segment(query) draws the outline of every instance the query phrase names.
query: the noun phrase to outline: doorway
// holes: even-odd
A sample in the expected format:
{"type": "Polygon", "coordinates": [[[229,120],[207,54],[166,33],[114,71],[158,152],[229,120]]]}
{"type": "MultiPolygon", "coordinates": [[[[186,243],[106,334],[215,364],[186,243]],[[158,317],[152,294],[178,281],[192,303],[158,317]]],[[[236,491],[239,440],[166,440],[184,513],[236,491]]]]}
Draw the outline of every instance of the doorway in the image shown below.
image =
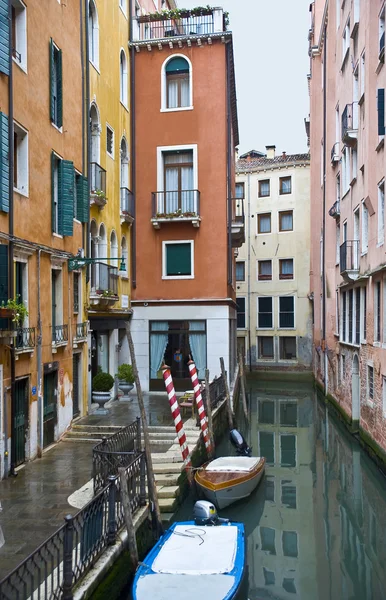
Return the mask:
{"type": "Polygon", "coordinates": [[[57,370],[55,370],[44,374],[44,384],[43,407],[43,447],[46,447],[55,441],[55,426],[57,422],[57,370]]]}
{"type": "Polygon", "coordinates": [[[91,360],[92,372],[92,378],[98,373],[99,368],[105,373],[109,373],[109,331],[92,331],[92,356],[91,360]]]}
{"type": "Polygon", "coordinates": [[[14,465],[18,466],[24,463],[26,458],[25,448],[26,444],[26,436],[28,428],[28,408],[29,410],[28,401],[28,378],[24,378],[15,382],[15,408],[12,436],[15,441],[14,445],[15,449],[14,465]]]}
{"type": "Polygon", "coordinates": [[[355,354],[353,358],[352,369],[352,425],[357,428],[359,426],[360,414],[360,386],[359,367],[359,363],[358,356],[355,354]]]}
{"type": "Polygon", "coordinates": [[[73,354],[73,388],[72,392],[73,396],[73,418],[77,417],[80,413],[79,398],[79,378],[80,358],[80,354],[73,354]]]}

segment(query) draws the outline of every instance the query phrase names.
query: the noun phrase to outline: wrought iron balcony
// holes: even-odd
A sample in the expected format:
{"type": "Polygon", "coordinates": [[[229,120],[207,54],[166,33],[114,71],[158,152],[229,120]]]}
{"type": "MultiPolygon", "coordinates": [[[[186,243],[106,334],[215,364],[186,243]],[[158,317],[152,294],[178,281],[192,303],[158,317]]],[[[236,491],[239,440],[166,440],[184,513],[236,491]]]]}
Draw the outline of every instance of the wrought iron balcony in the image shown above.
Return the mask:
{"type": "Polygon", "coordinates": [[[237,248],[241,247],[245,241],[245,226],[244,203],[244,198],[232,198],[232,218],[231,222],[232,238],[232,247],[237,248]]]}
{"type": "Polygon", "coordinates": [[[337,218],[340,216],[340,202],[338,199],[332,206],[329,210],[329,215],[334,218],[336,219],[337,218]]]}
{"type": "Polygon", "coordinates": [[[339,142],[335,142],[331,150],[331,163],[339,162],[340,159],[339,154],[339,142]]]}
{"type": "Polygon", "coordinates": [[[136,24],[133,28],[133,39],[136,41],[159,40],[165,39],[198,36],[209,36],[226,31],[226,16],[221,8],[201,8],[200,9],[182,10],[175,16],[171,18],[168,14],[162,15],[158,13],[145,15],[137,17],[136,24]]]}
{"type": "Polygon", "coordinates": [[[133,194],[129,189],[125,187],[120,187],[120,208],[121,218],[122,222],[125,221],[129,223],[132,223],[134,219],[134,198],[133,194]]]}
{"type": "Polygon", "coordinates": [[[354,102],[346,105],[344,110],[342,114],[341,124],[342,134],[342,142],[350,146],[356,144],[358,132],[358,102],[354,102]]]}
{"type": "Polygon", "coordinates": [[[114,304],[119,299],[118,294],[118,268],[101,262],[96,262],[91,264],[91,286],[92,290],[90,294],[90,303],[94,305],[108,306],[114,304]]]}
{"type": "Polygon", "coordinates": [[[15,350],[24,350],[33,349],[35,346],[35,327],[28,327],[26,328],[17,328],[17,331],[15,341],[15,350]]]}
{"type": "Polygon", "coordinates": [[[95,162],[90,162],[90,175],[91,187],[90,192],[91,204],[96,204],[102,207],[106,204],[107,199],[106,196],[106,171],[99,164],[95,162]]]}
{"type": "Polygon", "coordinates": [[[78,323],[76,325],[75,340],[78,341],[87,339],[88,327],[88,321],[84,322],[78,323]]]}
{"type": "Polygon", "coordinates": [[[359,275],[359,240],[347,240],[341,244],[340,249],[340,272],[343,278],[347,280],[356,280],[359,275]]]}
{"type": "Polygon", "coordinates": [[[53,344],[58,345],[63,345],[67,343],[68,341],[68,326],[67,324],[63,324],[61,325],[56,325],[52,327],[52,340],[53,344]]]}
{"type": "Polygon", "coordinates": [[[152,193],[152,223],[155,229],[159,229],[162,223],[175,222],[191,222],[195,228],[200,226],[200,194],[199,190],[175,190],[173,191],[160,191],[152,193]]]}

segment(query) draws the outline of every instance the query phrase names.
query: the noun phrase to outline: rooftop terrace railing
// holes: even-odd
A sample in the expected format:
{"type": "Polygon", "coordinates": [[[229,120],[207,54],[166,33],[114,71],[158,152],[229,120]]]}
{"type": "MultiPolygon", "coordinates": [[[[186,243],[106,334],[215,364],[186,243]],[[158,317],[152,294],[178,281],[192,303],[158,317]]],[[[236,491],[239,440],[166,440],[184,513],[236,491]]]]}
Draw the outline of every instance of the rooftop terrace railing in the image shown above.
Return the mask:
{"type": "Polygon", "coordinates": [[[226,31],[227,23],[227,13],[223,12],[222,8],[200,8],[189,10],[174,10],[140,16],[134,19],[133,36],[134,41],[141,41],[179,37],[186,37],[206,35],[211,35],[226,31]]]}

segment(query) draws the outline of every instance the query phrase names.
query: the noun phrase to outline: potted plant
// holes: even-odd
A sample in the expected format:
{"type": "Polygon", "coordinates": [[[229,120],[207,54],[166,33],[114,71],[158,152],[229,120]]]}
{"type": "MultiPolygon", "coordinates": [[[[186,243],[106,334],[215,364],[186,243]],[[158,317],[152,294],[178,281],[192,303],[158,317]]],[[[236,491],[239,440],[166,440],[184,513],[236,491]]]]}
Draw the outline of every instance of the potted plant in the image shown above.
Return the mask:
{"type": "Polygon", "coordinates": [[[118,376],[118,388],[122,391],[124,395],[121,399],[127,401],[125,400],[130,400],[129,393],[134,387],[134,377],[132,365],[124,363],[120,365],[119,364],[117,378],[118,376]]]}
{"type": "Polygon", "coordinates": [[[28,315],[28,310],[22,302],[19,302],[17,298],[13,299],[8,299],[7,303],[2,302],[0,306],[0,318],[11,318],[18,328],[21,326],[28,315]]]}
{"type": "Polygon", "coordinates": [[[109,412],[103,407],[111,398],[111,390],[114,384],[114,378],[109,373],[105,373],[99,368],[97,375],[95,375],[92,381],[92,398],[93,402],[97,403],[99,407],[96,411],[99,414],[106,414],[109,412]]]}

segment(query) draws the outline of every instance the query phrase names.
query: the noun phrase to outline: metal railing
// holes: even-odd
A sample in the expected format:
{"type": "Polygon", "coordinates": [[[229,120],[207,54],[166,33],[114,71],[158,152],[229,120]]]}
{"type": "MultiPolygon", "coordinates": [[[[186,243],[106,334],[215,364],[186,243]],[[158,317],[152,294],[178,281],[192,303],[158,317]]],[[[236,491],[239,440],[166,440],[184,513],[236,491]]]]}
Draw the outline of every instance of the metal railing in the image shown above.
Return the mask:
{"type": "Polygon", "coordinates": [[[152,214],[153,218],[176,218],[185,216],[188,217],[194,217],[199,216],[200,206],[200,194],[199,190],[176,190],[174,191],[162,191],[152,192],[152,214]]]}
{"type": "Polygon", "coordinates": [[[120,209],[122,214],[127,214],[134,217],[134,198],[133,194],[129,189],[125,187],[120,187],[120,209]]]}
{"type": "Polygon", "coordinates": [[[76,325],[75,340],[81,339],[85,339],[87,337],[88,327],[88,321],[84,322],[78,323],[76,325]]]}
{"type": "Polygon", "coordinates": [[[112,295],[118,295],[118,268],[105,263],[97,262],[91,264],[91,286],[96,289],[97,293],[101,293],[106,292],[112,295]]]}
{"type": "MultiPolygon", "coordinates": [[[[212,382],[210,382],[209,386],[210,390],[211,408],[215,409],[218,405],[225,397],[225,384],[224,379],[221,374],[218,378],[214,378],[212,382]]],[[[207,402],[206,389],[204,388],[201,393],[203,398],[204,406],[206,406],[207,402]]]]}
{"type": "Polygon", "coordinates": [[[244,199],[242,198],[232,198],[232,222],[235,223],[240,223],[244,224],[245,220],[244,209],[244,199]]]}
{"type": "Polygon", "coordinates": [[[340,272],[341,274],[347,271],[355,270],[359,270],[359,240],[347,240],[341,244],[340,249],[340,272]]]}
{"type": "Polygon", "coordinates": [[[341,122],[342,132],[342,141],[345,141],[349,130],[358,130],[358,120],[357,113],[358,103],[354,102],[346,105],[344,110],[342,114],[341,122]]]}
{"type": "Polygon", "coordinates": [[[340,202],[338,199],[332,206],[329,210],[329,215],[334,218],[336,218],[340,216],[340,202]]]}
{"type": "Polygon", "coordinates": [[[379,53],[380,59],[383,55],[384,57],[385,43],[385,31],[384,31],[381,36],[379,42],[379,53]]]}
{"type": "Polygon", "coordinates": [[[339,142],[335,142],[331,150],[331,162],[335,162],[339,160],[339,142]]]}
{"type": "MultiPolygon", "coordinates": [[[[0,582],[0,600],[41,600],[45,599],[56,600],[72,600],[75,586],[96,562],[106,547],[115,544],[118,530],[124,525],[124,515],[121,497],[121,485],[119,477],[110,477],[107,486],[103,489],[82,509],[74,517],[70,515],[65,518],[65,524],[61,527],[0,582]]],[[[146,504],[146,464],[145,453],[141,452],[126,467],[126,478],[132,514],[146,504]]]]}
{"type": "Polygon", "coordinates": [[[140,418],[138,418],[128,426],[122,428],[117,432],[108,438],[105,438],[93,448],[93,466],[92,470],[94,485],[94,494],[105,487],[108,481],[108,477],[113,475],[116,476],[120,467],[126,466],[132,461],[134,456],[140,452],[141,448],[141,429],[140,418]]]}
{"type": "Polygon", "coordinates": [[[26,328],[17,328],[17,334],[15,340],[15,349],[19,349],[35,348],[35,327],[28,327],[26,328]]]}
{"type": "MultiPolygon", "coordinates": [[[[138,18],[139,36],[139,40],[161,39],[165,38],[185,36],[214,34],[215,30],[214,12],[208,9],[207,14],[196,15],[192,15],[190,11],[182,12],[179,18],[172,19],[160,16],[151,17],[147,15],[138,18]]],[[[223,24],[222,30],[225,30],[225,24],[223,24]]]]}
{"type": "Polygon", "coordinates": [[[99,164],[95,162],[91,162],[90,165],[91,190],[91,194],[103,195],[105,198],[106,192],[106,171],[99,164]]]}
{"type": "Polygon", "coordinates": [[[54,343],[58,343],[67,342],[68,340],[68,326],[67,324],[63,324],[61,325],[57,325],[52,327],[52,340],[54,343]]]}

